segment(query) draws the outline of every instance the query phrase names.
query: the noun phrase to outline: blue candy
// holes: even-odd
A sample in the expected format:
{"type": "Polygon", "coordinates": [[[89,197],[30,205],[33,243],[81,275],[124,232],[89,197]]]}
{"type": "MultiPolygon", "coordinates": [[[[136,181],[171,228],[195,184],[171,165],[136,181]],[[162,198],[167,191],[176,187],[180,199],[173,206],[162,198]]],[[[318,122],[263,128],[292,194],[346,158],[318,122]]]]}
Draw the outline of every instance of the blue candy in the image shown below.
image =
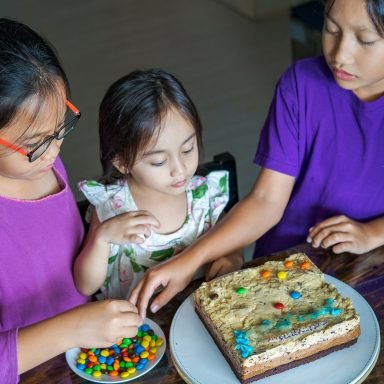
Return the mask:
{"type": "Polygon", "coordinates": [[[290,294],[291,298],[295,300],[298,300],[301,296],[301,294],[297,291],[292,291],[290,294]]]}

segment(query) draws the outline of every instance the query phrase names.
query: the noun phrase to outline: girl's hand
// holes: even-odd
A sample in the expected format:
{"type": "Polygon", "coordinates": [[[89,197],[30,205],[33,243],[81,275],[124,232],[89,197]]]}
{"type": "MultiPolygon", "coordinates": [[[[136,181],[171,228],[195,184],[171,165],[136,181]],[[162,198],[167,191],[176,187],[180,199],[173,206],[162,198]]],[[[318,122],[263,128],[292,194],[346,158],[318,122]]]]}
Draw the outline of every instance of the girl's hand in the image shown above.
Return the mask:
{"type": "Polygon", "coordinates": [[[66,314],[71,317],[71,323],[73,327],[72,336],[74,347],[95,348],[107,347],[114,344],[123,338],[136,336],[139,327],[142,323],[142,319],[138,314],[137,308],[129,302],[124,300],[106,300],[91,303],[80,306],[69,311],[66,314]]]}
{"type": "Polygon", "coordinates": [[[219,276],[232,272],[239,270],[242,266],[244,261],[243,256],[241,252],[236,252],[229,255],[220,258],[216,260],[209,265],[205,275],[207,281],[219,276]]]}
{"type": "Polygon", "coordinates": [[[155,290],[161,286],[165,288],[157,295],[150,307],[153,314],[156,312],[170,301],[175,295],[181,291],[188,285],[199,266],[193,258],[181,256],[185,253],[181,253],[163,263],[148,269],[143,277],[132,292],[129,300],[134,304],[138,306],[140,315],[144,319],[149,301],[155,290]]]}
{"type": "Polygon", "coordinates": [[[151,228],[159,228],[160,224],[158,220],[153,215],[147,211],[135,211],[131,212],[127,212],[111,218],[105,221],[99,225],[96,236],[98,240],[108,244],[112,242],[116,244],[133,243],[141,244],[145,241],[145,237],[149,237],[151,234],[151,228]]]}
{"type": "Polygon", "coordinates": [[[371,239],[372,235],[369,223],[363,223],[355,221],[343,215],[332,217],[316,225],[309,230],[309,234],[307,241],[311,243],[313,247],[331,248],[334,253],[339,253],[348,252],[357,254],[361,254],[369,251],[376,246],[372,244],[371,239]]]}

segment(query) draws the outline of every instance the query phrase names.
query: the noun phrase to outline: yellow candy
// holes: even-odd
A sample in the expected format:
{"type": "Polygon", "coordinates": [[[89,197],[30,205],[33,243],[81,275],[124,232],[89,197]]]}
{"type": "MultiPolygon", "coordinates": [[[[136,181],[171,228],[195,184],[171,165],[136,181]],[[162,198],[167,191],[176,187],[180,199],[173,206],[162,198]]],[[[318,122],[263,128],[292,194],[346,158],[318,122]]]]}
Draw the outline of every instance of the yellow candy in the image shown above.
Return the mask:
{"type": "Polygon", "coordinates": [[[151,336],[147,335],[146,334],[143,338],[143,340],[145,340],[149,342],[151,342],[152,339],[151,336]]]}
{"type": "Polygon", "coordinates": [[[150,354],[146,351],[142,351],[144,352],[140,353],[140,357],[143,358],[147,358],[149,355],[150,354]]]}
{"type": "Polygon", "coordinates": [[[93,377],[101,377],[102,373],[99,371],[93,371],[92,374],[93,377]]]}
{"type": "Polygon", "coordinates": [[[156,354],[157,349],[153,347],[149,349],[149,353],[152,354],[156,354]]]}
{"type": "Polygon", "coordinates": [[[105,357],[109,357],[109,352],[108,351],[104,349],[104,351],[103,349],[100,353],[100,355],[105,357]]]}
{"type": "Polygon", "coordinates": [[[127,372],[130,374],[134,374],[136,372],[136,368],[135,367],[132,367],[128,368],[127,372]]]}
{"type": "Polygon", "coordinates": [[[145,348],[148,348],[149,346],[149,342],[146,340],[145,340],[141,342],[141,346],[145,348]]]}
{"type": "Polygon", "coordinates": [[[153,340],[151,340],[149,344],[150,347],[155,347],[156,346],[156,342],[153,340]]]}
{"type": "Polygon", "coordinates": [[[83,352],[79,354],[79,358],[81,359],[85,359],[84,360],[87,358],[87,354],[83,352]]]}
{"type": "Polygon", "coordinates": [[[84,359],[80,358],[77,360],[77,363],[81,364],[85,364],[86,362],[84,359]]]}
{"type": "Polygon", "coordinates": [[[280,279],[286,279],[287,275],[287,272],[283,271],[279,271],[277,274],[277,277],[280,279]]]}
{"type": "Polygon", "coordinates": [[[120,374],[121,378],[126,378],[130,376],[130,373],[128,371],[124,371],[126,372],[123,372],[120,374]]]}
{"type": "Polygon", "coordinates": [[[103,363],[104,364],[100,364],[100,366],[102,370],[106,370],[107,368],[107,364],[103,363]]]}
{"type": "Polygon", "coordinates": [[[164,339],[158,338],[156,342],[156,346],[158,347],[163,345],[164,341],[162,340],[164,339]]]}

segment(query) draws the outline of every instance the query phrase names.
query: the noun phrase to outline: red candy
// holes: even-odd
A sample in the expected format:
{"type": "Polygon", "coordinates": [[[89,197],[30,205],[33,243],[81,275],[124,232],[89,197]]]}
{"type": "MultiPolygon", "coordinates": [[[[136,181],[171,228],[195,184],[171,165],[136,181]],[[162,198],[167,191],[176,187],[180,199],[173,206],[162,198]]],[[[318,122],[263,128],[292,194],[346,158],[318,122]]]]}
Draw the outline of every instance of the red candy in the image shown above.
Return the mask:
{"type": "Polygon", "coordinates": [[[274,307],[279,310],[283,310],[284,308],[284,304],[278,302],[274,304],[274,307]]]}

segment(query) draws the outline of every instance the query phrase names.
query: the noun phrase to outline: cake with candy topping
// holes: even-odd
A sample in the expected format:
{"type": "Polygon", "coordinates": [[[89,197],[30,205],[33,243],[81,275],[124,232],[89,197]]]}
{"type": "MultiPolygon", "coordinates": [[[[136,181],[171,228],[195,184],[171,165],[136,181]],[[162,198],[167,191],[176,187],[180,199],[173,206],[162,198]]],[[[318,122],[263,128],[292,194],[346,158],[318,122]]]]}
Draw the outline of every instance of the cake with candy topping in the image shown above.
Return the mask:
{"type": "Polygon", "coordinates": [[[281,261],[269,261],[261,266],[235,272],[202,284],[193,294],[195,309],[240,381],[244,383],[265,377],[313,360],[337,350],[351,345],[356,342],[360,332],[360,319],[349,298],[343,297],[334,286],[325,282],[323,274],[305,254],[297,253],[281,261]]]}

